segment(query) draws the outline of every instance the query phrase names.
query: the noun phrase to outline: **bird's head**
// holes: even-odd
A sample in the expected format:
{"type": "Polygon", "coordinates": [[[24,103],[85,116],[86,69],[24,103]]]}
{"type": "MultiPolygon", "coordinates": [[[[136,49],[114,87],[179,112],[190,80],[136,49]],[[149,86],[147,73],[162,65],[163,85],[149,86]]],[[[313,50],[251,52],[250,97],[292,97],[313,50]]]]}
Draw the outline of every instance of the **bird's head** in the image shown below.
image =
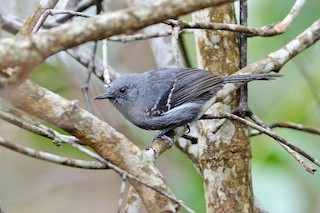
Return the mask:
{"type": "Polygon", "coordinates": [[[94,100],[101,99],[109,99],[114,105],[117,109],[123,112],[124,111],[128,111],[128,107],[129,108],[134,104],[136,99],[138,96],[139,90],[136,77],[134,74],[127,75],[123,76],[118,79],[114,80],[111,84],[107,86],[107,90],[106,93],[104,93],[93,98],[94,100]]]}

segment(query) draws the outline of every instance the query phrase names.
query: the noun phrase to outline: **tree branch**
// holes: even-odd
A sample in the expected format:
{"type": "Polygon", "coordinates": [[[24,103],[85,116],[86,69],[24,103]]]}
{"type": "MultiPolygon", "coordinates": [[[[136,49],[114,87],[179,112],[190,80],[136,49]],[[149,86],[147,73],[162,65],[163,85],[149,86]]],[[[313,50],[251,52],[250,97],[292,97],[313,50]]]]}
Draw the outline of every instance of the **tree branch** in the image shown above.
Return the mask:
{"type": "MultiPolygon", "coordinates": [[[[273,123],[267,126],[271,129],[276,128],[285,128],[297,130],[301,131],[318,135],[320,135],[320,129],[308,126],[291,122],[287,122],[281,121],[273,123]]],[[[250,133],[250,136],[256,136],[262,134],[261,132],[256,130],[252,130],[250,133]]]]}
{"type": "MultiPolygon", "coordinates": [[[[174,1],[168,0],[160,0],[155,2],[142,4],[136,7],[132,7],[127,9],[109,13],[79,21],[62,25],[43,32],[36,33],[32,35],[21,37],[18,43],[15,38],[4,39],[0,43],[0,70],[5,68],[19,66],[28,67],[28,70],[42,63],[48,57],[63,50],[82,44],[86,42],[100,40],[115,35],[123,33],[130,33],[147,26],[153,24],[172,18],[189,13],[193,11],[220,4],[234,0],[178,0],[174,1]]],[[[7,73],[0,79],[0,87],[7,85],[13,84],[26,78],[28,73],[19,72],[7,73]]]]}
{"type": "MultiPolygon", "coordinates": [[[[155,166],[150,162],[137,146],[133,144],[121,134],[117,132],[110,126],[89,113],[81,109],[73,102],[68,101],[56,94],[28,81],[27,81],[11,92],[10,96],[15,105],[23,110],[51,123],[80,139],[85,144],[91,147],[102,157],[123,170],[145,183],[152,186],[154,189],[158,189],[162,192],[172,196],[170,189],[167,186],[162,176],[155,166]]],[[[158,193],[151,188],[146,187],[130,177],[129,181],[136,189],[143,200],[147,209],[160,211],[166,209],[166,210],[175,211],[174,203],[165,196],[158,193]]]]}
{"type": "Polygon", "coordinates": [[[226,118],[234,120],[237,120],[249,126],[250,127],[255,129],[269,136],[275,140],[277,142],[293,157],[310,173],[313,174],[316,170],[310,165],[305,162],[298,154],[299,153],[300,154],[315,164],[320,167],[320,162],[315,158],[310,155],[298,147],[287,141],[287,140],[276,134],[270,130],[263,127],[233,114],[224,112],[222,112],[217,116],[212,116],[208,115],[203,117],[206,119],[213,118],[217,119],[218,118],[226,118]]]}
{"type": "Polygon", "coordinates": [[[248,27],[243,25],[224,23],[200,22],[186,22],[178,20],[168,20],[163,22],[174,27],[180,27],[182,31],[182,29],[196,29],[219,30],[224,30],[242,33],[248,34],[246,35],[251,36],[261,36],[266,37],[278,35],[284,33],[287,28],[288,28],[299,13],[305,2],[305,0],[296,0],[295,4],[291,9],[287,16],[281,21],[279,23],[267,25],[259,28],[248,27]]]}

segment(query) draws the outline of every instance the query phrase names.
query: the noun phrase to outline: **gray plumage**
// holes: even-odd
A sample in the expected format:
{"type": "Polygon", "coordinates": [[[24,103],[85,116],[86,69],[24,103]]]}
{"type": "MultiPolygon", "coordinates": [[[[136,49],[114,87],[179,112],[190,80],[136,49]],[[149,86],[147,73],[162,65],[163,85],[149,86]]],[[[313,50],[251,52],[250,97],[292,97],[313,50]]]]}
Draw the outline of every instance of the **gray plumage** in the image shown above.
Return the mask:
{"type": "Polygon", "coordinates": [[[222,88],[224,84],[229,83],[248,82],[254,80],[270,80],[281,75],[271,74],[255,74],[231,76],[221,76],[204,70],[188,68],[161,68],[138,74],[131,74],[125,75],[113,81],[109,86],[106,93],[95,97],[94,99],[109,99],[116,108],[131,122],[141,128],[149,130],[162,130],[171,129],[194,121],[198,119],[202,116],[204,104],[209,100],[222,88]]]}

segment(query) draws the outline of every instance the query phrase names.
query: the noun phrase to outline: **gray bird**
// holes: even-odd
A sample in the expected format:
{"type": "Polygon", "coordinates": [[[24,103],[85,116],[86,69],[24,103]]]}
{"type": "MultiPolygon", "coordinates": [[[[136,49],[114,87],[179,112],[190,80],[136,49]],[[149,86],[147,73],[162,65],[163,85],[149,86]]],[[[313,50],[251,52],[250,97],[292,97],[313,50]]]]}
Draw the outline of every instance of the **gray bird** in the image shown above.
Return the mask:
{"type": "Polygon", "coordinates": [[[205,103],[213,97],[222,88],[224,84],[229,83],[248,82],[254,80],[270,80],[280,76],[276,74],[256,74],[225,76],[221,76],[214,73],[203,70],[190,68],[160,68],[139,74],[127,74],[113,81],[107,88],[107,92],[97,96],[93,99],[109,99],[114,106],[123,114],[125,118],[140,128],[148,130],[163,130],[162,133],[156,136],[161,136],[170,130],[198,120],[203,114],[206,109],[205,103]]]}

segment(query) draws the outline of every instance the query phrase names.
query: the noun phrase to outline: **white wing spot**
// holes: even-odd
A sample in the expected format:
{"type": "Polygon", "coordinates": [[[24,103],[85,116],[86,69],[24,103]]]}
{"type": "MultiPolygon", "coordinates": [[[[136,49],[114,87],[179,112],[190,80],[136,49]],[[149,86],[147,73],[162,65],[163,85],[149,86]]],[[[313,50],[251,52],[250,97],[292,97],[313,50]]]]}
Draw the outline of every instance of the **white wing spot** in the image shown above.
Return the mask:
{"type": "Polygon", "coordinates": [[[168,96],[167,102],[166,105],[168,108],[168,112],[171,108],[171,104],[170,106],[171,100],[171,99],[173,92],[175,88],[177,79],[175,78],[173,85],[168,96]]]}

